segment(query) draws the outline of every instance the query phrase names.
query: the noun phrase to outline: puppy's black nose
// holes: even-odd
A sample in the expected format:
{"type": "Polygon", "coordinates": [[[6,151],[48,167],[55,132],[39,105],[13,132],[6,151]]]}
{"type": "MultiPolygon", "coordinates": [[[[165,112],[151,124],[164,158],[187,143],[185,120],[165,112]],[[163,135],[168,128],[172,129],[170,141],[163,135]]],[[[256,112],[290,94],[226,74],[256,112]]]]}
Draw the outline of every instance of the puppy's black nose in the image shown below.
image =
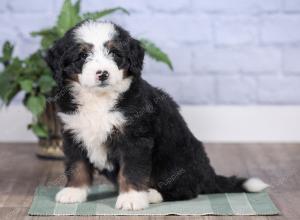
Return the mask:
{"type": "Polygon", "coordinates": [[[110,74],[106,71],[97,71],[96,73],[98,77],[98,78],[100,81],[104,81],[108,79],[109,75],[110,74]]]}

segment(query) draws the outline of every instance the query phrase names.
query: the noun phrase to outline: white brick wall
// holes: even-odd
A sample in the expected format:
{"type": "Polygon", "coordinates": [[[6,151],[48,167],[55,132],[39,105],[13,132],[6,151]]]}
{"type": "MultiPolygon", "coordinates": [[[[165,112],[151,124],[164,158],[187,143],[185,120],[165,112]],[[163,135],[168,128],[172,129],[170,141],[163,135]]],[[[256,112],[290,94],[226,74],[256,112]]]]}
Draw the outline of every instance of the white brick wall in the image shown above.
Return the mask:
{"type": "MultiPolygon", "coordinates": [[[[107,7],[123,6],[131,12],[130,16],[124,15],[120,13],[106,18],[120,24],[129,30],[135,37],[148,37],[169,54],[173,61],[175,70],[171,72],[166,66],[159,64],[147,58],[145,62],[144,76],[153,84],[164,88],[178,101],[182,104],[239,104],[243,105],[256,104],[300,104],[300,0],[171,0],[82,0],[82,10],[87,11],[93,11],[107,7]]],[[[0,45],[8,38],[16,44],[16,52],[23,57],[35,50],[38,46],[38,39],[32,39],[28,32],[52,25],[55,19],[63,0],[36,1],[32,0],[0,0],[0,45]]]]}
{"type": "Polygon", "coordinates": [[[213,12],[220,13],[224,13],[233,14],[231,13],[252,14],[263,13],[276,12],[280,11],[281,7],[281,0],[228,0],[224,1],[216,0],[204,0],[200,1],[198,0],[192,0],[193,7],[198,11],[213,12]]]}
{"type": "Polygon", "coordinates": [[[300,7],[299,0],[286,0],[284,1],[283,2],[283,8],[285,12],[300,12],[300,7]]]}
{"type": "Polygon", "coordinates": [[[283,50],[283,71],[287,74],[300,74],[300,48],[289,48],[283,50]]]}
{"type": "Polygon", "coordinates": [[[222,104],[233,104],[231,103],[249,104],[255,102],[255,101],[257,97],[256,88],[257,84],[256,80],[252,77],[236,76],[220,76],[219,78],[218,76],[217,87],[217,103],[222,104]],[[238,94],[240,95],[235,95],[238,94]]]}
{"type": "Polygon", "coordinates": [[[273,77],[267,76],[263,76],[265,77],[259,77],[258,82],[258,96],[259,100],[258,101],[259,103],[268,104],[278,104],[276,103],[289,104],[291,103],[296,104],[300,104],[300,91],[299,87],[300,83],[300,77],[292,76],[284,76],[286,77],[279,76],[275,78],[273,77]]]}
{"type": "Polygon", "coordinates": [[[291,44],[295,43],[295,44],[300,42],[300,14],[287,14],[283,15],[281,14],[278,14],[274,15],[270,15],[264,16],[262,17],[261,34],[261,39],[263,43],[270,44],[291,44]]]}

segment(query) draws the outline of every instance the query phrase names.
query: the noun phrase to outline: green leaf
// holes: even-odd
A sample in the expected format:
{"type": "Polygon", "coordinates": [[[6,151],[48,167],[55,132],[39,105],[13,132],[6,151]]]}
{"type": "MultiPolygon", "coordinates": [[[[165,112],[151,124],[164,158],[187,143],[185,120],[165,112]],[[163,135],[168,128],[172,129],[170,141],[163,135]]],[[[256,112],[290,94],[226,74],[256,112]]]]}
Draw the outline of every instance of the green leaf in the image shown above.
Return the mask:
{"type": "Polygon", "coordinates": [[[77,4],[73,5],[72,4],[71,0],[65,0],[58,18],[57,23],[57,28],[59,35],[59,36],[63,36],[65,33],[67,31],[72,27],[76,25],[81,19],[78,12],[78,6],[77,4]]]}
{"type": "Polygon", "coordinates": [[[39,137],[46,137],[48,136],[48,132],[46,126],[40,123],[35,123],[37,124],[32,124],[28,127],[31,128],[35,135],[37,135],[39,137]]]}
{"type": "Polygon", "coordinates": [[[160,49],[153,43],[150,41],[146,39],[140,39],[142,46],[145,50],[146,54],[150,55],[149,56],[157,61],[165,63],[171,70],[173,70],[173,66],[172,63],[167,54],[160,49]]]}
{"type": "Polygon", "coordinates": [[[18,58],[16,57],[11,59],[9,65],[7,65],[4,71],[11,75],[11,76],[13,79],[13,80],[19,76],[22,72],[23,70],[23,66],[24,62],[18,58]]]}
{"type": "Polygon", "coordinates": [[[81,6],[80,8],[81,2],[81,0],[77,0],[77,2],[75,2],[74,7],[77,13],[78,13],[79,15],[80,11],[81,6]]]}
{"type": "Polygon", "coordinates": [[[2,61],[4,65],[8,65],[10,60],[11,60],[14,48],[14,46],[8,41],[6,41],[3,45],[2,52],[2,56],[1,63],[2,61]]]}
{"type": "Polygon", "coordinates": [[[90,19],[95,20],[108,15],[114,13],[118,11],[120,11],[128,15],[129,15],[129,12],[125,9],[121,7],[117,7],[113,8],[107,9],[97,12],[87,13],[84,13],[82,16],[84,21],[84,19],[90,19]]]}
{"type": "Polygon", "coordinates": [[[57,30],[54,28],[46,28],[48,29],[43,29],[39,31],[35,31],[30,33],[32,37],[33,35],[33,37],[40,36],[46,36],[53,35],[57,35],[57,30]]]}
{"type": "Polygon", "coordinates": [[[11,57],[13,52],[14,46],[8,41],[6,41],[3,46],[3,55],[9,56],[11,57]]]}
{"type": "Polygon", "coordinates": [[[10,83],[12,79],[10,75],[6,73],[2,73],[1,75],[0,73],[0,97],[4,102],[4,98],[6,93],[10,86],[10,83]]]}
{"type": "Polygon", "coordinates": [[[44,75],[39,79],[38,84],[42,93],[47,93],[51,91],[52,89],[56,84],[52,77],[48,75],[44,75]]]}
{"type": "Polygon", "coordinates": [[[46,49],[51,47],[57,38],[52,36],[53,37],[46,37],[42,38],[41,43],[42,48],[46,49]]]}
{"type": "Polygon", "coordinates": [[[22,61],[17,58],[11,58],[9,64],[8,64],[0,75],[0,97],[6,105],[9,105],[11,101],[20,90],[20,87],[17,80],[22,70],[22,61]]]}
{"type": "Polygon", "coordinates": [[[6,103],[6,105],[9,105],[10,103],[19,91],[19,88],[15,83],[11,88],[7,90],[4,98],[4,103],[6,103]]]}
{"type": "Polygon", "coordinates": [[[56,27],[52,27],[54,28],[43,29],[39,31],[33,32],[31,32],[31,36],[35,37],[37,36],[41,36],[42,38],[41,43],[42,47],[46,49],[50,47],[54,42],[56,40],[60,37],[58,30],[56,27]]]}
{"type": "Polygon", "coordinates": [[[35,115],[37,116],[41,114],[44,110],[46,105],[46,100],[44,96],[40,95],[38,96],[29,96],[25,102],[26,107],[35,115]]]}
{"type": "Polygon", "coordinates": [[[23,61],[22,75],[25,75],[27,79],[35,80],[40,78],[40,76],[47,74],[49,74],[49,70],[47,65],[40,50],[39,50],[32,54],[23,61]]]}
{"type": "Polygon", "coordinates": [[[4,104],[9,105],[10,103],[19,91],[18,85],[14,84],[12,86],[5,88],[5,89],[1,95],[0,95],[2,100],[4,104]]]}
{"type": "Polygon", "coordinates": [[[21,87],[21,89],[25,91],[26,92],[31,92],[32,90],[33,85],[33,81],[28,79],[26,79],[19,82],[19,83],[21,87]]]}
{"type": "Polygon", "coordinates": [[[19,89],[18,85],[15,81],[13,76],[11,74],[7,73],[3,73],[1,74],[0,75],[0,97],[5,104],[8,105],[15,96],[19,91],[19,89]]]}

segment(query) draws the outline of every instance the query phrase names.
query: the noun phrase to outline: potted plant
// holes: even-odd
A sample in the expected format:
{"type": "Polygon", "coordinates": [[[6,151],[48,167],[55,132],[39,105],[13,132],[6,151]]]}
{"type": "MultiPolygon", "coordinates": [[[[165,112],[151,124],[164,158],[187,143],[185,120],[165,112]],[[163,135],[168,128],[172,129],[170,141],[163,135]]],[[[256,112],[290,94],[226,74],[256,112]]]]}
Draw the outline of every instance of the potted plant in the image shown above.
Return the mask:
{"type": "MultiPolygon", "coordinates": [[[[126,9],[119,7],[107,9],[95,12],[83,13],[80,12],[80,0],[76,1],[74,4],[69,0],[65,0],[62,7],[59,15],[56,24],[52,27],[31,33],[32,37],[41,37],[39,49],[24,59],[21,59],[13,54],[14,46],[9,42],[4,43],[2,50],[2,57],[0,57],[0,62],[3,66],[0,76],[0,98],[7,107],[16,95],[21,92],[25,93],[23,100],[23,104],[32,114],[32,121],[28,126],[39,140],[37,155],[50,158],[59,158],[63,156],[61,149],[61,134],[60,123],[56,115],[57,109],[55,102],[56,97],[53,96],[56,85],[50,70],[44,60],[46,50],[59,38],[63,36],[66,31],[82,20],[89,19],[97,20],[116,12],[129,13],[126,9]]],[[[157,61],[165,63],[172,69],[172,65],[170,60],[167,55],[163,52],[150,41],[146,39],[140,39],[141,43],[145,50],[146,54],[157,61]]]]}

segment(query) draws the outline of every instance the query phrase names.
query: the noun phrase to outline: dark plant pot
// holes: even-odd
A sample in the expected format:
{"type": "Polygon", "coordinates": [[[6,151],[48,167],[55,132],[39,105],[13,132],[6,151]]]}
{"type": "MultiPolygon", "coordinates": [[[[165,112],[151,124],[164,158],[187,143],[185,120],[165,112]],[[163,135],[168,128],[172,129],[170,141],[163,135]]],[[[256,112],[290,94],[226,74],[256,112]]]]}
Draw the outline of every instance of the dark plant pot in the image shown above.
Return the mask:
{"type": "Polygon", "coordinates": [[[41,122],[47,126],[49,132],[47,133],[49,134],[47,138],[39,138],[38,147],[36,153],[38,157],[50,159],[63,159],[64,157],[62,146],[61,124],[60,120],[57,116],[58,107],[57,106],[54,102],[47,102],[45,111],[39,119],[40,121],[41,122]]]}
{"type": "Polygon", "coordinates": [[[62,149],[62,140],[60,139],[39,139],[38,146],[36,151],[36,155],[41,158],[48,159],[63,159],[64,157],[64,155],[62,149]]]}

